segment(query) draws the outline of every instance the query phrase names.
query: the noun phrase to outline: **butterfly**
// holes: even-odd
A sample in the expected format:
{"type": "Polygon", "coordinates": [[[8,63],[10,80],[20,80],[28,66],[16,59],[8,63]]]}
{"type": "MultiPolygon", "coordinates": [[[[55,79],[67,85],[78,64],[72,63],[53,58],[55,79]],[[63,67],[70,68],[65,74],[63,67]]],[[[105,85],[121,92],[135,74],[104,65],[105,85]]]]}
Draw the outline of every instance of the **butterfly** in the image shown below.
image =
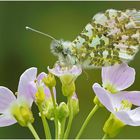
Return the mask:
{"type": "Polygon", "coordinates": [[[138,51],[140,46],[140,10],[134,10],[136,9],[122,11],[113,9],[109,9],[104,12],[100,13],[98,13],[93,16],[92,20],[87,24],[81,33],[77,36],[75,40],[71,41],[68,41],[58,40],[50,36],[53,40],[51,44],[51,51],[54,55],[58,57],[58,59],[57,63],[63,67],[70,67],[74,65],[77,65],[84,69],[93,68],[98,68],[106,66],[112,66],[110,65],[120,64],[124,62],[128,63],[129,61],[133,60],[133,59],[135,55],[138,51]]]}

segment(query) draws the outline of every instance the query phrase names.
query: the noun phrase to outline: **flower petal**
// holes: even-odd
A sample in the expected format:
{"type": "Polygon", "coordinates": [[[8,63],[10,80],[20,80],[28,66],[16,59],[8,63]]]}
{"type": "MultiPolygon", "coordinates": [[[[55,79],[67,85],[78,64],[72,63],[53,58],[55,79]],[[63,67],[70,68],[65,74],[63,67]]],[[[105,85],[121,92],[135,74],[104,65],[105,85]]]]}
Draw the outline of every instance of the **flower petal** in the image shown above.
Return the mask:
{"type": "Polygon", "coordinates": [[[123,122],[128,125],[135,126],[140,126],[140,107],[137,108],[132,110],[127,111],[123,111],[115,112],[115,115],[123,122]]]}
{"type": "Polygon", "coordinates": [[[108,92],[97,83],[96,82],[93,86],[93,89],[100,102],[111,112],[113,112],[114,111],[113,106],[112,100],[110,95],[108,94],[110,93],[106,93],[108,92]]]}
{"type": "Polygon", "coordinates": [[[6,112],[4,111],[9,108],[11,103],[16,100],[16,98],[12,92],[12,90],[11,92],[8,88],[1,86],[0,87],[0,113],[6,112]]]}
{"type": "Polygon", "coordinates": [[[17,121],[13,118],[9,116],[2,114],[4,115],[0,115],[0,127],[3,127],[15,124],[17,121]]]}
{"type": "Polygon", "coordinates": [[[59,76],[68,75],[73,75],[77,77],[82,73],[82,69],[79,67],[75,65],[72,65],[74,66],[70,69],[66,68],[66,69],[60,67],[62,66],[57,65],[52,69],[51,70],[48,66],[48,71],[56,76],[61,77],[59,76]]]}
{"type": "Polygon", "coordinates": [[[72,65],[74,66],[70,69],[70,73],[78,76],[82,73],[82,69],[81,68],[76,66],[77,65],[72,65]]]}
{"type": "Polygon", "coordinates": [[[34,93],[32,92],[35,92],[35,87],[34,83],[35,85],[34,81],[36,80],[37,72],[37,68],[33,67],[28,69],[21,75],[19,82],[18,89],[18,99],[20,96],[24,96],[30,105],[32,104],[33,100],[33,95],[34,93]]]}
{"type": "Polygon", "coordinates": [[[132,85],[135,79],[135,70],[127,65],[128,64],[123,63],[123,64],[111,66],[109,67],[103,67],[102,70],[102,79],[103,85],[107,85],[105,84],[109,83],[117,88],[118,91],[125,89],[132,85]]]}
{"type": "Polygon", "coordinates": [[[54,75],[59,77],[63,75],[63,71],[62,71],[60,66],[58,65],[55,66],[55,67],[51,69],[48,67],[47,67],[49,72],[53,74],[54,74],[54,75]]]}
{"type": "MultiPolygon", "coordinates": [[[[49,88],[45,87],[44,86],[44,91],[46,95],[47,98],[50,98],[51,96],[51,94],[49,88]]],[[[53,89],[54,96],[56,99],[56,88],[54,86],[53,89]]]]}
{"type": "Polygon", "coordinates": [[[130,101],[133,105],[140,106],[140,91],[120,91],[122,92],[117,92],[119,93],[113,95],[115,96],[113,97],[118,98],[118,100],[123,101],[121,100],[126,100],[130,101]]]}
{"type": "Polygon", "coordinates": [[[41,72],[37,77],[37,81],[39,82],[46,76],[48,75],[44,72],[41,72]]]}

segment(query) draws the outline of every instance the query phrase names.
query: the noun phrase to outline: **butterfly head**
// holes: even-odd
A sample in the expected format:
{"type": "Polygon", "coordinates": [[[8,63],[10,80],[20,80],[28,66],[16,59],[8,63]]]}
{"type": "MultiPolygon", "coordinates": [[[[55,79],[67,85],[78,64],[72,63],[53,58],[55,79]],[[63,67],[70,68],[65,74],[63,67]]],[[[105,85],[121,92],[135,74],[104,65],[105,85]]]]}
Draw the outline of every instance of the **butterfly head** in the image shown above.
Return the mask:
{"type": "Polygon", "coordinates": [[[75,64],[76,62],[74,56],[72,54],[72,50],[73,46],[72,42],[68,41],[59,40],[55,41],[57,40],[53,40],[51,44],[51,51],[54,55],[58,57],[58,63],[62,66],[70,67],[71,66],[75,64]]]}

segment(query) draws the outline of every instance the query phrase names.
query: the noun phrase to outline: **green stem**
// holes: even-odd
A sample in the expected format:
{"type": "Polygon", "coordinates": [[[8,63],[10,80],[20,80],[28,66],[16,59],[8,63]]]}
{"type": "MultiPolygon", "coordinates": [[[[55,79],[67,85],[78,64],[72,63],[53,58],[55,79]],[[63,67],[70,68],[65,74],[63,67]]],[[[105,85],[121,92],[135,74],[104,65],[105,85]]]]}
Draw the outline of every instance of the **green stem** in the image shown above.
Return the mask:
{"type": "Polygon", "coordinates": [[[103,140],[108,138],[108,135],[106,134],[105,133],[102,139],[103,140]]]}
{"type": "Polygon", "coordinates": [[[42,109],[40,105],[38,105],[38,108],[40,112],[43,126],[44,128],[46,139],[51,139],[51,135],[50,131],[49,126],[45,117],[42,111],[42,109]]]}
{"type": "Polygon", "coordinates": [[[54,108],[55,118],[54,117],[55,129],[55,138],[58,139],[58,120],[56,116],[57,109],[56,111],[57,107],[56,102],[54,95],[53,88],[50,88],[50,91],[51,95],[54,108]]]}
{"type": "Polygon", "coordinates": [[[79,139],[83,132],[90,120],[93,116],[96,111],[98,110],[99,106],[97,105],[96,104],[89,114],[83,124],[81,128],[76,137],[76,139],[79,139]]]}
{"type": "Polygon", "coordinates": [[[62,139],[64,134],[65,126],[66,119],[65,119],[61,122],[60,135],[60,139],[62,139]]]}
{"type": "Polygon", "coordinates": [[[30,123],[29,122],[27,126],[31,132],[36,140],[40,140],[40,139],[32,124],[30,123]]]}
{"type": "Polygon", "coordinates": [[[64,135],[64,139],[67,139],[70,131],[73,119],[73,110],[71,101],[71,97],[68,97],[68,102],[70,114],[68,122],[67,128],[64,135]]]}

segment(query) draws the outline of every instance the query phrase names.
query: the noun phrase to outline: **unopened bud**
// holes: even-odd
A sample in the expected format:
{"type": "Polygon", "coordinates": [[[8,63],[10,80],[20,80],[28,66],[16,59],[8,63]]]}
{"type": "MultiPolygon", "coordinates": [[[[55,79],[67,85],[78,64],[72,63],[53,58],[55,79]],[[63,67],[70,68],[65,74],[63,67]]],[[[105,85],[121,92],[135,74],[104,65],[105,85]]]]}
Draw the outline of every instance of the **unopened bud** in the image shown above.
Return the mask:
{"type": "Polygon", "coordinates": [[[51,98],[48,98],[43,104],[43,106],[42,104],[43,114],[48,118],[46,119],[53,120],[55,115],[53,103],[51,98]]]}
{"type": "Polygon", "coordinates": [[[59,120],[61,122],[69,116],[69,110],[67,105],[63,102],[61,102],[57,109],[57,117],[59,120]]]}
{"type": "Polygon", "coordinates": [[[49,73],[48,76],[43,78],[43,81],[45,85],[49,88],[52,88],[56,86],[56,81],[54,75],[51,73],[49,73]]]}
{"type": "Polygon", "coordinates": [[[79,111],[79,101],[76,94],[75,93],[72,97],[71,102],[73,109],[73,115],[75,116],[79,111]]]}

